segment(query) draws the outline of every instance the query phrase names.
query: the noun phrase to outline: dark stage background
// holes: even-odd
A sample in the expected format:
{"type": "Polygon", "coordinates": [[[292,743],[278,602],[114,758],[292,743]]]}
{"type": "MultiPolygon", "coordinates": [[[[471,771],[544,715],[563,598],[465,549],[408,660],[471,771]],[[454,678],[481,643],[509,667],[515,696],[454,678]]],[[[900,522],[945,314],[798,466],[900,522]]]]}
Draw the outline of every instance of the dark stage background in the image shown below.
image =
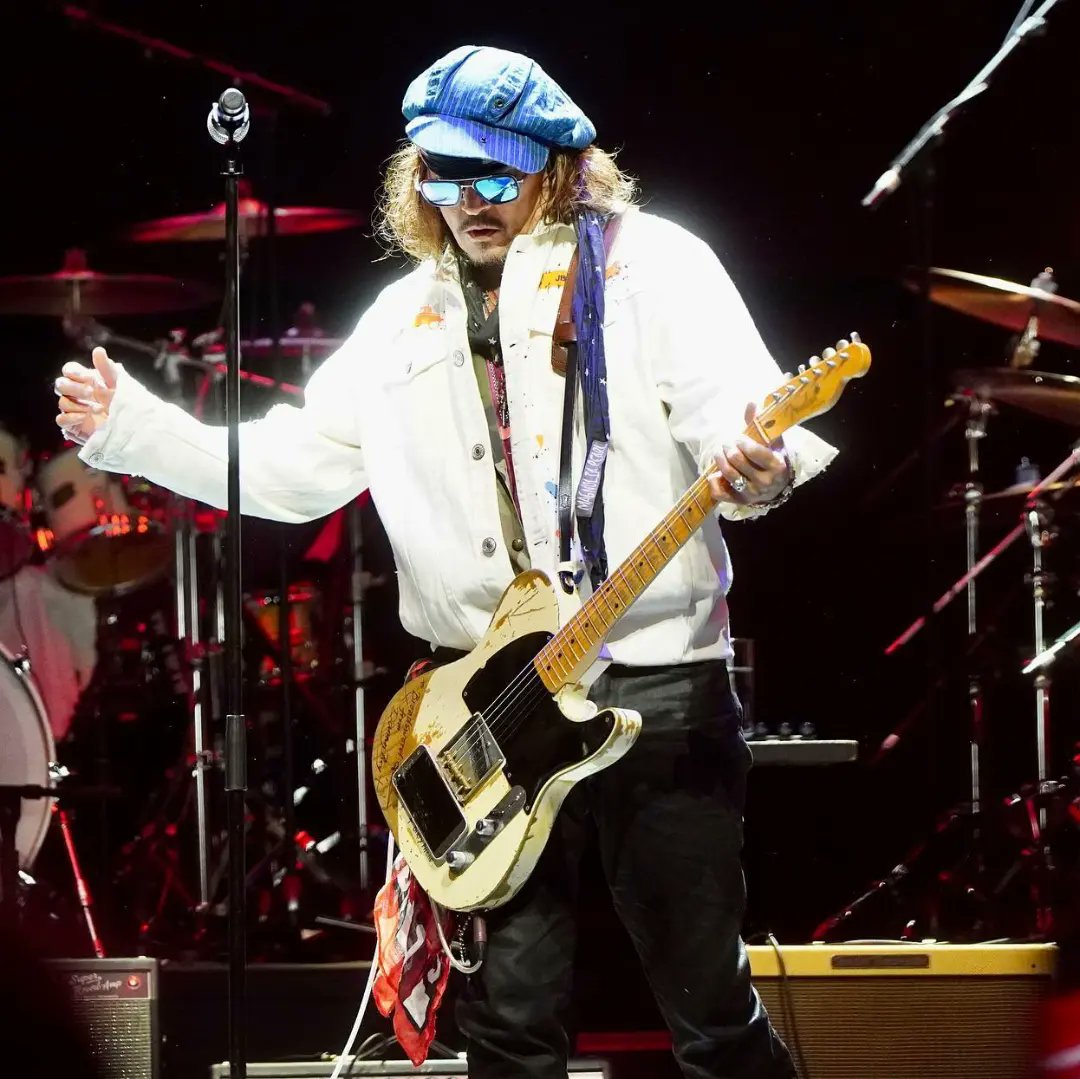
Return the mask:
{"type": "MultiPolygon", "coordinates": [[[[820,735],[860,740],[861,762],[834,768],[758,769],[752,779],[747,827],[748,929],[795,941],[897,863],[968,790],[963,601],[895,658],[883,659],[883,647],[964,569],[962,510],[926,510],[965,478],[962,423],[925,449],[923,429],[944,422],[952,371],[1005,363],[1009,332],[939,308],[931,318],[933,349],[926,359],[919,305],[900,280],[926,240],[914,176],[872,213],[858,201],[927,117],[965,84],[998,47],[1019,5],[999,0],[723,4],[692,17],[686,8],[507,5],[386,6],[323,2],[137,3],[105,0],[97,14],[325,98],[334,108],[326,118],[282,105],[275,118],[257,113],[244,155],[255,189],[284,203],[372,209],[382,163],[401,136],[400,98],[409,79],[449,48],[471,40],[525,51],[542,63],[596,122],[600,141],[641,181],[647,207],[707,238],[732,273],[773,352],[788,369],[853,329],[873,348],[874,366],[814,428],[843,450],[836,463],[783,510],[759,522],[727,527],[737,575],[731,599],[734,632],[757,642],[757,718],[773,727],[811,721],[820,735]],[[906,736],[883,760],[873,762],[881,738],[903,722],[906,736]],[[919,713],[933,675],[945,676],[945,690],[919,713]]],[[[85,247],[96,270],[184,275],[217,283],[222,271],[215,245],[129,245],[117,238],[133,222],[208,208],[222,198],[216,158],[204,127],[207,108],[228,80],[74,23],[53,3],[7,5],[1,274],[50,272],[70,246],[85,247]]],[[[1080,295],[1076,48],[1080,9],[1064,1],[1051,15],[1046,33],[1023,46],[953,121],[935,155],[934,212],[929,236],[935,264],[1025,283],[1051,265],[1066,296],[1080,295]]],[[[1033,640],[1027,550],[1018,544],[985,576],[981,612],[995,626],[979,656],[987,686],[987,788],[996,801],[1035,776],[1034,698],[1018,669],[1033,640]]],[[[326,332],[344,335],[379,288],[400,271],[365,230],[279,241],[280,306],[285,322],[302,301],[314,301],[326,332]]],[[[0,422],[29,438],[38,453],[57,448],[51,381],[72,352],[55,320],[3,317],[0,328],[5,377],[0,422]]],[[[1022,455],[1049,471],[1068,452],[1075,429],[1002,407],[983,446],[987,490],[1008,487],[1022,455]]],[[[1062,534],[1049,556],[1056,578],[1047,629],[1052,638],[1078,618],[1075,500],[1057,515],[1062,534]]],[[[421,647],[401,634],[385,594],[367,612],[371,658],[392,673],[370,696],[374,722],[380,695],[421,647]]],[[[1055,668],[1053,774],[1063,774],[1080,728],[1075,657],[1067,651],[1055,668]]],[[[197,334],[214,326],[214,308],[178,317],[104,320],[136,336],[155,337],[179,322],[197,334]]],[[[247,583],[274,583],[273,531],[254,522],[247,533],[247,583]]],[[[246,332],[267,332],[267,304],[252,297],[264,268],[254,267],[245,306],[246,332]]],[[[1047,342],[1035,366],[1055,372],[1075,371],[1075,352],[1047,342]]],[[[385,540],[367,509],[367,557],[373,569],[389,567],[385,540]]],[[[986,512],[986,540],[1010,529],[1020,506],[1013,501],[986,512]]],[[[595,887],[586,922],[609,942],[602,888],[595,887]]],[[[298,560],[313,530],[299,529],[290,548],[298,560]]],[[[904,919],[873,923],[873,932],[894,934],[904,919]]],[[[247,391],[252,412],[271,403],[261,391],[247,391]]]]}

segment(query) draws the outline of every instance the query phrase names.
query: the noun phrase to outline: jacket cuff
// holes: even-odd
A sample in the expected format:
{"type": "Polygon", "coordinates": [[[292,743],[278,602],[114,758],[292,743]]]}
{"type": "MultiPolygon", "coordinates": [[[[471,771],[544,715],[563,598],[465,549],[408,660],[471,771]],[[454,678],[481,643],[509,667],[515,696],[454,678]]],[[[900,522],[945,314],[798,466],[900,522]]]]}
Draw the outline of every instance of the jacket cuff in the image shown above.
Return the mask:
{"type": "Polygon", "coordinates": [[[108,420],[89,438],[77,455],[86,464],[99,470],[130,473],[130,463],[124,460],[126,449],[135,436],[153,425],[155,409],[162,403],[118,363],[119,370],[116,389],[110,406],[108,420]]]}
{"type": "MultiPolygon", "coordinates": [[[[810,431],[799,427],[793,427],[782,436],[784,450],[792,467],[793,487],[797,488],[822,472],[837,456],[838,450],[810,431]]],[[[726,520],[735,521],[748,519],[764,515],[772,508],[772,504],[747,505],[728,501],[720,501],[717,505],[718,512],[726,520]]],[[[698,464],[703,473],[711,467],[715,457],[720,451],[722,443],[717,443],[703,454],[698,464]]]]}

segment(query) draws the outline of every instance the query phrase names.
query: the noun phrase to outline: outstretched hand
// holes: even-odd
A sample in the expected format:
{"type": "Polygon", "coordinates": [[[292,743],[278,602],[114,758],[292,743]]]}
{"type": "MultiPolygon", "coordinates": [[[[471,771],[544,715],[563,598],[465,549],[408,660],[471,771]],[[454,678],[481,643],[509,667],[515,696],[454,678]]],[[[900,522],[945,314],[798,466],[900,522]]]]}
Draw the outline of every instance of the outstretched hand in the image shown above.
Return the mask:
{"type": "Polygon", "coordinates": [[[89,368],[74,361],[64,364],[61,376],[55,380],[54,389],[59,398],[59,412],[56,417],[56,422],[68,440],[83,445],[107,420],[115,393],[120,367],[109,358],[105,349],[99,346],[92,351],[93,368],[89,368]]]}

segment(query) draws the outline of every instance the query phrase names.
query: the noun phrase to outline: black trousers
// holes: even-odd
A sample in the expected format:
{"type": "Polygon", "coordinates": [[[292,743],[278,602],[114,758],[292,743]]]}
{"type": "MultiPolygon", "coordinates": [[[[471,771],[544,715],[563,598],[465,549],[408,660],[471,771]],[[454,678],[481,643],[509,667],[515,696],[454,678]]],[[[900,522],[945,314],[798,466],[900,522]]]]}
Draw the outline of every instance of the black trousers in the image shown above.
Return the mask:
{"type": "Polygon", "coordinates": [[[590,696],[599,704],[636,709],[643,717],[643,732],[624,759],[578,786],[567,799],[537,870],[516,899],[489,915],[487,958],[480,972],[471,977],[458,1002],[456,1021],[467,1038],[470,1079],[566,1079],[569,1044],[562,1022],[571,998],[578,868],[588,828],[597,828],[601,857],[617,913],[631,936],[672,1037],[675,1055],[684,1075],[693,1079],[790,1079],[797,1074],[753,987],[740,931],[745,907],[745,886],[740,860],[745,783],[752,756],[742,736],[740,708],[722,661],[660,668],[611,667],[597,681],[590,696]]]}

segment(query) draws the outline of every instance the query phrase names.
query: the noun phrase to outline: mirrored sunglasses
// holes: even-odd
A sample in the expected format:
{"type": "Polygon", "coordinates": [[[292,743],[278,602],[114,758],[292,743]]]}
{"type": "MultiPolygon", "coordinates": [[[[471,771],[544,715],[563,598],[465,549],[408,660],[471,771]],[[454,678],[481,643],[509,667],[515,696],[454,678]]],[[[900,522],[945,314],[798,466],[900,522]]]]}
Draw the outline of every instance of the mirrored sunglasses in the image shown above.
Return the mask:
{"type": "Polygon", "coordinates": [[[481,199],[492,205],[500,205],[514,201],[520,193],[519,182],[515,177],[508,175],[494,175],[466,180],[429,179],[416,181],[416,188],[427,202],[433,206],[446,208],[456,206],[462,199],[465,188],[472,188],[481,199]]]}

